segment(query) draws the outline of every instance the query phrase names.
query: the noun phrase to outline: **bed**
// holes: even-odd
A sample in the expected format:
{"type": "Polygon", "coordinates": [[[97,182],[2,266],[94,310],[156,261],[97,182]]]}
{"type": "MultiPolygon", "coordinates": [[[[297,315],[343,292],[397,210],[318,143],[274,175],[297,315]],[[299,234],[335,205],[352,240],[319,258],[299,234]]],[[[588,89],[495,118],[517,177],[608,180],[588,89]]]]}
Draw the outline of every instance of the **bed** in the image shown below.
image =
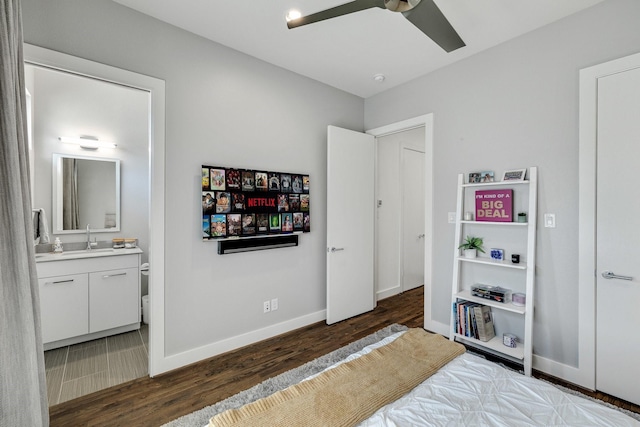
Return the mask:
{"type": "Polygon", "coordinates": [[[255,426],[338,426],[357,425],[365,427],[378,426],[621,426],[640,426],[640,422],[620,411],[595,401],[567,393],[545,382],[519,373],[465,351],[463,346],[418,328],[396,333],[362,349],[323,371],[287,388],[236,409],[225,411],[211,418],[208,427],[255,426]]]}

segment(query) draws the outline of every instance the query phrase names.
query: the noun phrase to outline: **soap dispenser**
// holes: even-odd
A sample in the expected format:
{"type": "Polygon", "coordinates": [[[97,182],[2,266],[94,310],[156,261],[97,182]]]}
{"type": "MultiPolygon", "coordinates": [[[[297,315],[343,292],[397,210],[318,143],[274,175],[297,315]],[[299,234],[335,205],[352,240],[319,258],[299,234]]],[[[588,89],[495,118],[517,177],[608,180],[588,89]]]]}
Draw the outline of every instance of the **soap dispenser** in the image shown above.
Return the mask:
{"type": "Polygon", "coordinates": [[[63,246],[59,238],[57,236],[54,243],[54,248],[53,252],[56,253],[62,253],[63,251],[63,246]]]}

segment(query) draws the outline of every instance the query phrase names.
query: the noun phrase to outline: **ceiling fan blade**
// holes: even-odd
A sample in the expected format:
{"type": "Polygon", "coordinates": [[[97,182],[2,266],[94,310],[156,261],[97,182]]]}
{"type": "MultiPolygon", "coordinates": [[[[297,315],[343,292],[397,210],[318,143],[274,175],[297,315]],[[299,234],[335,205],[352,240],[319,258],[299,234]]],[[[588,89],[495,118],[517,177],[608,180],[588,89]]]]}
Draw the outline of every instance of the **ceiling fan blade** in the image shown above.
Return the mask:
{"type": "Polygon", "coordinates": [[[351,2],[309,15],[287,22],[288,29],[290,29],[305,25],[340,16],[356,12],[375,7],[384,8],[384,0],[357,0],[351,2]]]}
{"type": "Polygon", "coordinates": [[[466,45],[433,0],[421,0],[419,4],[412,9],[402,13],[406,18],[447,52],[450,52],[466,45]]]}

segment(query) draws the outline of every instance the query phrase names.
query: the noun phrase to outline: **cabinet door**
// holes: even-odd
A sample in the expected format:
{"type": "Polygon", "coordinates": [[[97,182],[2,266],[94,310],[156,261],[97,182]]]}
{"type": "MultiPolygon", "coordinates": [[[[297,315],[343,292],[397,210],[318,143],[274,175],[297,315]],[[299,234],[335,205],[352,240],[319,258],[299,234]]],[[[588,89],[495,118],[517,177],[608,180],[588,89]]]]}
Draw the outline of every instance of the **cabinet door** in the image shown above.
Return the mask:
{"type": "Polygon", "coordinates": [[[89,321],[88,308],[88,274],[79,274],[74,275],[39,278],[39,285],[42,333],[43,342],[47,343],[87,334],[89,321]]]}
{"type": "Polygon", "coordinates": [[[139,268],[123,269],[89,273],[89,332],[91,333],[135,323],[140,321],[139,268]]]}

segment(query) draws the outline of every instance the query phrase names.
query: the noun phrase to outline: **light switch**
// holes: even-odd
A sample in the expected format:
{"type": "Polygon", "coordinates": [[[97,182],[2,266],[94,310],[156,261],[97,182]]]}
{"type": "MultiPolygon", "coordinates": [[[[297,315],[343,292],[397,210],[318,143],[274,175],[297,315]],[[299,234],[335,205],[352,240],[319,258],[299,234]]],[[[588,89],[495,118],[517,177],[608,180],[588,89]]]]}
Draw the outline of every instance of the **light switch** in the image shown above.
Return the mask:
{"type": "Polygon", "coordinates": [[[555,214],[551,213],[545,213],[544,216],[544,226],[547,228],[554,228],[556,227],[556,223],[555,214]]]}
{"type": "Polygon", "coordinates": [[[448,212],[448,223],[455,223],[456,219],[456,213],[454,212],[448,212]]]}

